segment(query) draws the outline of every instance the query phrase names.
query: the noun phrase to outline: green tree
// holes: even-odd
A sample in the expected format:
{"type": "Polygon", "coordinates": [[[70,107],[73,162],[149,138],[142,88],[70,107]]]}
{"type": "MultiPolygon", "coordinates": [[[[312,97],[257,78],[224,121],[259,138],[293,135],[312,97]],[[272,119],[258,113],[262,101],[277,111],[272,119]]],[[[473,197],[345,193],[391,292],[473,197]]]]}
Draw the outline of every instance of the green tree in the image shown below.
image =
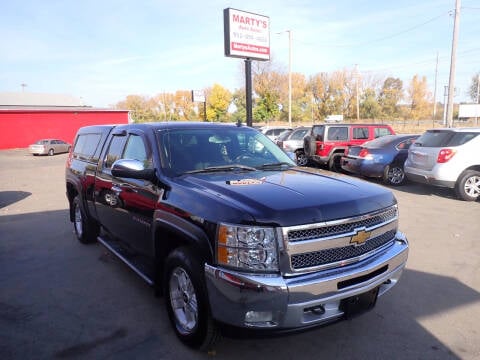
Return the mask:
{"type": "Polygon", "coordinates": [[[388,77],[384,82],[379,98],[379,103],[381,107],[382,111],[382,115],[389,119],[393,119],[399,117],[399,112],[398,103],[402,100],[403,96],[403,82],[398,78],[388,77]]]}
{"type": "Polygon", "coordinates": [[[253,89],[256,95],[254,108],[253,111],[253,121],[269,121],[278,118],[279,112],[278,103],[279,105],[280,100],[283,82],[284,83],[283,76],[277,72],[270,70],[270,67],[266,66],[262,64],[256,66],[253,81],[253,89]]]}
{"type": "Polygon", "coordinates": [[[231,103],[232,99],[232,95],[229,90],[225,88],[218,84],[214,84],[212,88],[206,91],[207,95],[207,119],[211,121],[228,121],[228,109],[231,103]]]}
{"type": "Polygon", "coordinates": [[[239,88],[241,89],[236,89],[232,95],[232,102],[234,105],[236,109],[235,110],[231,116],[232,121],[237,122],[246,122],[246,99],[245,88],[239,88]]]}
{"type": "Polygon", "coordinates": [[[377,100],[377,97],[374,89],[368,88],[363,92],[361,97],[359,106],[360,110],[360,117],[363,119],[374,119],[380,116],[381,112],[381,108],[377,100]]]}

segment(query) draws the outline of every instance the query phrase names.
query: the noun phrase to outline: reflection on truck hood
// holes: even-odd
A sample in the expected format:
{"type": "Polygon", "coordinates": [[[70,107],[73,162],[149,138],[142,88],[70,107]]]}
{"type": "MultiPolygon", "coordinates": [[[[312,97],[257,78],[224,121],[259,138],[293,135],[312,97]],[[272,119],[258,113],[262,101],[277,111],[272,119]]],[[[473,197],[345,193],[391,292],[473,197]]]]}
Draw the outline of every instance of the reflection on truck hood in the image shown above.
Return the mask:
{"type": "Polygon", "coordinates": [[[391,191],[376,185],[344,175],[317,170],[309,170],[301,168],[295,168],[287,171],[268,171],[197,174],[187,175],[177,179],[179,185],[192,190],[206,197],[205,202],[205,216],[211,211],[208,207],[215,202],[222,202],[224,206],[236,208],[243,214],[243,218],[248,214],[257,222],[287,226],[325,221],[355,216],[390,206],[396,201],[391,191]]]}

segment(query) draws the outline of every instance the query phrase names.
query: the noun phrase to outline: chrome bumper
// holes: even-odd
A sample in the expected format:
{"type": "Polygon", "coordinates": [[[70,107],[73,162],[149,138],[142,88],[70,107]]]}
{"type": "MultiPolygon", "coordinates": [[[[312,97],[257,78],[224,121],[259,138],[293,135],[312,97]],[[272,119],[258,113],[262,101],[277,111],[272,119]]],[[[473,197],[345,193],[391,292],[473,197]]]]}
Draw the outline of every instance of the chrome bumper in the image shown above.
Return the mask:
{"type": "Polygon", "coordinates": [[[345,314],[340,308],[341,300],[367,292],[378,287],[378,296],[383,295],[398,282],[406,263],[408,255],[408,242],[403,233],[397,232],[394,244],[376,255],[354,264],[343,267],[286,278],[279,275],[252,275],[206,265],[205,272],[210,303],[213,317],[220,322],[237,327],[283,329],[305,328],[339,320],[345,314]]]}

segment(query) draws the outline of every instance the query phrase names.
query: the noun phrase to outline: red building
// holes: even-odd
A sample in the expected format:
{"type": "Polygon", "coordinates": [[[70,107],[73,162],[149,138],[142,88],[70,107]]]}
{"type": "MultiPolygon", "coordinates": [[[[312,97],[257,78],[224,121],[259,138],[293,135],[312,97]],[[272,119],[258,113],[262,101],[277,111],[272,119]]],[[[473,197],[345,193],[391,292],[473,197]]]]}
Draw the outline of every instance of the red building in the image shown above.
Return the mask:
{"type": "Polygon", "coordinates": [[[104,124],[125,124],[129,122],[129,110],[121,110],[94,108],[87,106],[82,106],[81,101],[62,95],[19,93],[0,93],[0,149],[24,148],[42,138],[57,138],[72,143],[77,130],[82,126],[104,124]]]}

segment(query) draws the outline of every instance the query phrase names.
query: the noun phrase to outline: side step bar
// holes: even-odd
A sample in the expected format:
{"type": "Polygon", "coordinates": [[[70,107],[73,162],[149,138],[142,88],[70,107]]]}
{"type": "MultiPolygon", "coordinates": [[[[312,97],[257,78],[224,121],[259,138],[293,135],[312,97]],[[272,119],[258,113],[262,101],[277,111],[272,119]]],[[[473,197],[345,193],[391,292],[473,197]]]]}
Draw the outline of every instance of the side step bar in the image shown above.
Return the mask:
{"type": "Polygon", "coordinates": [[[147,275],[146,272],[141,270],[141,266],[136,264],[135,263],[132,258],[127,251],[123,249],[120,245],[118,245],[116,241],[105,238],[98,236],[97,240],[110,251],[121,260],[146,282],[152,286],[154,283],[150,276],[147,275]]]}

